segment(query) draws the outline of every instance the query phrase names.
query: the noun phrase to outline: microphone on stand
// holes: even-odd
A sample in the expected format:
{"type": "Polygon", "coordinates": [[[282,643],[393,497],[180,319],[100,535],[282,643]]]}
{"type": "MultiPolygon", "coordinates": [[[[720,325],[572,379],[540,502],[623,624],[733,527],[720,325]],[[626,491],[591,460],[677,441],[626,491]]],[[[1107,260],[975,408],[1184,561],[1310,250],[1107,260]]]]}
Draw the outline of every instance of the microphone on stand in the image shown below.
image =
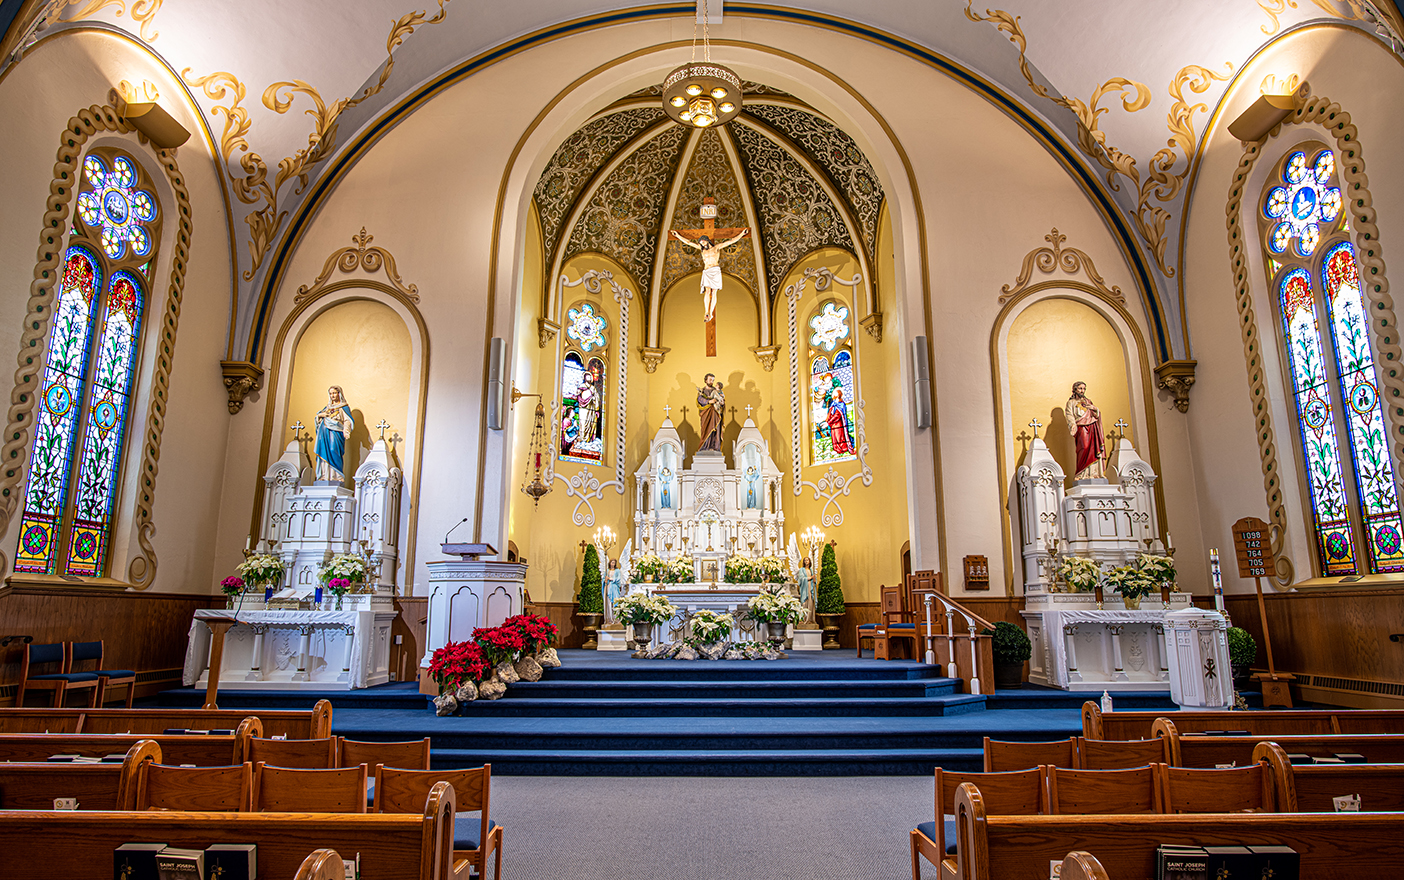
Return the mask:
{"type": "Polygon", "coordinates": [[[447,544],[449,537],[458,527],[467,522],[469,518],[466,516],[453,526],[446,534],[443,543],[447,544]]]}

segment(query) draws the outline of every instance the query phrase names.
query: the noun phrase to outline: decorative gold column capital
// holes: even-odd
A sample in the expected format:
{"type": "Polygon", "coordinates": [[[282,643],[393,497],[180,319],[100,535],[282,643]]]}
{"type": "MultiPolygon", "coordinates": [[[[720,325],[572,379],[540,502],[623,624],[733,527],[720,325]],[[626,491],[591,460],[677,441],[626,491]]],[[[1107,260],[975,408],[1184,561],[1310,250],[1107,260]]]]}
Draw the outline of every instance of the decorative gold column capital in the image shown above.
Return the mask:
{"type": "Polygon", "coordinates": [[[665,347],[649,347],[645,346],[638,349],[642,361],[648,373],[654,373],[659,365],[661,365],[666,355],[672,349],[665,347]]]}
{"type": "Polygon", "coordinates": [[[262,368],[250,362],[238,361],[220,361],[224,384],[228,392],[228,406],[230,414],[237,414],[242,408],[247,395],[260,389],[264,372],[262,368]]]}
{"type": "Polygon", "coordinates": [[[876,311],[871,313],[860,321],[860,326],[862,326],[877,343],[881,343],[883,334],[883,312],[876,311]]]}
{"type": "Polygon", "coordinates": [[[1158,387],[1169,392],[1174,398],[1176,408],[1183,413],[1189,409],[1189,392],[1195,381],[1195,370],[1197,362],[1191,359],[1167,361],[1156,367],[1155,371],[1158,378],[1158,387]]]}
{"type": "Polygon", "coordinates": [[[778,345],[765,346],[751,347],[750,349],[753,353],[765,371],[769,372],[773,370],[780,348],[779,344],[778,345]]]}
{"type": "Polygon", "coordinates": [[[545,318],[539,318],[538,323],[539,347],[543,349],[553,342],[561,326],[545,318]]]}

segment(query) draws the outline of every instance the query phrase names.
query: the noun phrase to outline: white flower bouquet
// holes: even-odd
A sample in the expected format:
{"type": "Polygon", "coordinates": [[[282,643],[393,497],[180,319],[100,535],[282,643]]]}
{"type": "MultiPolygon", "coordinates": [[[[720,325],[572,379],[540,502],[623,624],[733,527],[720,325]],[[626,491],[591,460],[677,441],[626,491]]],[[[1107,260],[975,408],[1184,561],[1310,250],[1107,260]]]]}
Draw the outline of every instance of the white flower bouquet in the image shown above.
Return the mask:
{"type": "Polygon", "coordinates": [[[1106,576],[1105,583],[1121,594],[1124,598],[1139,599],[1151,594],[1157,587],[1148,571],[1129,565],[1113,568],[1106,576]]]}
{"type": "Polygon", "coordinates": [[[1076,556],[1067,556],[1062,559],[1057,571],[1058,577],[1071,587],[1074,592],[1092,592],[1101,578],[1101,565],[1094,560],[1089,558],[1076,556]]]}
{"type": "Polygon", "coordinates": [[[1161,556],[1146,554],[1142,554],[1137,557],[1136,566],[1148,576],[1158,589],[1164,586],[1173,587],[1176,575],[1176,571],[1173,558],[1168,556],[1161,556]]]}
{"type": "Polygon", "coordinates": [[[247,557],[236,569],[246,583],[262,585],[271,585],[275,586],[281,582],[285,571],[282,560],[277,556],[270,554],[254,554],[247,557]]]}
{"type": "Polygon", "coordinates": [[[632,593],[618,599],[614,604],[616,619],[625,624],[647,623],[652,624],[660,624],[669,620],[676,614],[677,610],[665,596],[640,593],[632,593]]]}
{"type": "Polygon", "coordinates": [[[734,618],[730,614],[707,609],[702,609],[695,612],[691,618],[692,634],[697,641],[703,644],[713,644],[724,639],[729,635],[734,624],[734,618]]]}
{"type": "Polygon", "coordinates": [[[332,580],[338,579],[347,581],[353,586],[365,583],[367,579],[367,570],[366,561],[363,557],[352,554],[338,554],[322,566],[319,572],[319,579],[323,585],[329,585],[332,580]]]}
{"type": "Polygon", "coordinates": [[[763,591],[748,601],[751,616],[757,621],[783,623],[798,623],[804,618],[805,608],[798,598],[785,591],[763,591]]]}
{"type": "Polygon", "coordinates": [[[790,565],[788,558],[772,555],[760,557],[755,563],[758,576],[758,582],[772,584],[783,584],[787,578],[790,565]]]}

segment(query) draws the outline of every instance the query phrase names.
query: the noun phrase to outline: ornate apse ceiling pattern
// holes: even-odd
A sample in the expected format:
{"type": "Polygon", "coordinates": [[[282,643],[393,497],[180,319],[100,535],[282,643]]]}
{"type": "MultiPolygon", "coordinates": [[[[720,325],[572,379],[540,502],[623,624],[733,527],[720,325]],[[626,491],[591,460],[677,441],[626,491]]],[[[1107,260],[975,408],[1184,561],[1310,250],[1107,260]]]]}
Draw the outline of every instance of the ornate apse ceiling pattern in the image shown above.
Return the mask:
{"type": "MultiPolygon", "coordinates": [[[[0,27],[5,29],[0,71],[21,62],[34,41],[78,27],[122,31],[186,79],[222,154],[232,226],[237,315],[231,327],[231,356],[258,359],[275,254],[287,247],[291,228],[325,192],[317,183],[347,157],[347,146],[428,81],[473,59],[532,45],[570,31],[687,13],[673,0],[636,0],[630,5],[601,5],[595,0],[534,0],[530,3],[490,3],[485,0],[342,0],[334,4],[264,0],[45,0],[0,6],[0,27]]],[[[1161,359],[1189,357],[1189,342],[1178,307],[1180,231],[1203,130],[1236,73],[1271,40],[1302,26],[1321,23],[1357,28],[1398,53],[1404,28],[1395,0],[1188,0],[1179,4],[1068,3],[1063,0],[935,1],[925,0],[770,0],[763,4],[728,0],[711,38],[728,40],[732,21],[755,18],[824,26],[865,39],[891,39],[915,58],[929,52],[973,73],[1031,113],[1069,152],[1100,176],[1101,197],[1114,203],[1147,270],[1161,359]]],[[[830,164],[814,146],[814,158],[851,205],[862,246],[871,244],[871,206],[882,199],[862,197],[858,167],[830,164]]],[[[803,146],[810,140],[777,111],[761,117],[803,146]]],[[[752,96],[786,102],[775,89],[756,85],[752,96]]]]}
{"type": "MultiPolygon", "coordinates": [[[[718,211],[715,225],[719,228],[745,227],[749,225],[742,199],[740,187],[722,143],[722,136],[718,130],[709,129],[702,132],[695,147],[689,167],[679,192],[669,228],[698,228],[698,206],[706,196],[715,199],[718,211]]],[[[697,252],[670,238],[666,243],[660,288],[666,290],[679,279],[698,269],[697,252]]],[[[721,255],[721,270],[742,280],[753,293],[761,297],[763,289],[758,285],[754,249],[743,244],[723,251],[721,255]]]]}

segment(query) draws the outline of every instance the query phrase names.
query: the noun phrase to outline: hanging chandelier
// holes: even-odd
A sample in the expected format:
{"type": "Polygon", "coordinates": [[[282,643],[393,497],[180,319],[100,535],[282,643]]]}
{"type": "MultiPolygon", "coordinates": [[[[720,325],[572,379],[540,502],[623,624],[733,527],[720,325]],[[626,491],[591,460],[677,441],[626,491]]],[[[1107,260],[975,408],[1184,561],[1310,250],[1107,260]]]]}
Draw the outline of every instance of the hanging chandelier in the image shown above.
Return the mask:
{"type": "Polygon", "coordinates": [[[533,427],[527,452],[527,462],[521,491],[533,499],[534,506],[538,505],[540,498],[551,491],[551,481],[545,479],[548,451],[546,447],[545,418],[545,410],[539,394],[524,393],[517,390],[514,383],[511,391],[513,404],[524,397],[536,397],[538,401],[535,408],[533,427]]]}
{"type": "Polygon", "coordinates": [[[708,25],[707,0],[702,0],[701,4],[703,61],[697,61],[697,26],[694,22],[692,60],[668,74],[663,84],[663,110],[673,119],[681,124],[700,129],[725,124],[740,111],[743,99],[740,79],[731,69],[711,61],[708,25]]]}

